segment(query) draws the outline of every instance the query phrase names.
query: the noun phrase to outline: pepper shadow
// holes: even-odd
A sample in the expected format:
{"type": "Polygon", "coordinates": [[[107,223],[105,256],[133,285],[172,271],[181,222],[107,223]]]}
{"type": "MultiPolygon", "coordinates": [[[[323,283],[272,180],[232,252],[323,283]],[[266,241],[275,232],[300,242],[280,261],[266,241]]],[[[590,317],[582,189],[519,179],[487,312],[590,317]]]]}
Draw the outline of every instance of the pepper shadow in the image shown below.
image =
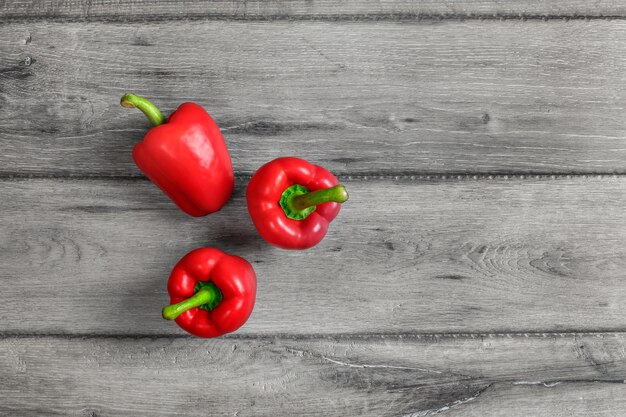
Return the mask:
{"type": "Polygon", "coordinates": [[[218,212],[208,216],[210,218],[206,227],[207,233],[207,242],[215,247],[228,253],[246,258],[251,263],[257,260],[272,249],[270,245],[263,240],[254,226],[248,212],[245,196],[245,190],[248,181],[243,179],[237,179],[233,195],[227,204],[218,212]]]}
{"type": "Polygon", "coordinates": [[[163,319],[161,313],[162,308],[169,304],[169,296],[167,292],[167,283],[171,269],[168,262],[164,262],[159,268],[152,267],[148,268],[152,273],[143,273],[128,280],[114,290],[117,294],[112,294],[111,299],[116,300],[104,310],[97,312],[101,322],[106,322],[106,333],[137,336],[149,336],[182,335],[186,334],[173,323],[163,319]]]}

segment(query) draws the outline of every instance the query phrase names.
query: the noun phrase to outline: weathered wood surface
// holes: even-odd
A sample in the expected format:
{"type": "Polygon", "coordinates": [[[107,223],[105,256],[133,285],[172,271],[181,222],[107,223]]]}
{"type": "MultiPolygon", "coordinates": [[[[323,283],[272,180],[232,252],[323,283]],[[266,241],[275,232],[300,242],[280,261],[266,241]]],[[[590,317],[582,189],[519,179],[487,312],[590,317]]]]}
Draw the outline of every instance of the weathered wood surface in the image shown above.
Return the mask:
{"type": "Polygon", "coordinates": [[[0,26],[0,137],[3,147],[0,162],[0,175],[140,176],[129,152],[149,126],[140,112],[119,107],[119,98],[126,90],[148,95],[167,113],[184,100],[198,101],[215,116],[227,139],[237,172],[250,174],[267,160],[287,154],[304,156],[338,173],[626,173],[626,60],[626,21],[481,21],[410,24],[394,22],[185,22],[166,22],[143,25],[33,22],[0,26]]]}
{"type": "Polygon", "coordinates": [[[626,335],[621,334],[559,334],[525,337],[498,336],[456,337],[429,336],[408,338],[393,337],[301,339],[288,338],[203,340],[188,338],[177,339],[55,338],[8,338],[0,340],[0,374],[4,378],[0,388],[0,414],[23,417],[32,414],[95,416],[131,415],[136,416],[203,415],[256,416],[262,415],[371,416],[427,416],[437,414],[467,416],[555,416],[624,415],[626,411],[626,335]]]}
{"type": "Polygon", "coordinates": [[[195,0],[176,0],[172,1],[150,0],[5,0],[0,3],[0,18],[25,20],[44,19],[74,19],[119,21],[193,19],[281,19],[373,19],[458,18],[497,18],[501,17],[518,18],[522,16],[555,18],[562,17],[618,17],[626,14],[626,6],[623,2],[615,0],[590,1],[586,0],[524,0],[520,1],[478,0],[394,0],[390,1],[368,0],[271,0],[236,1],[228,0],[209,1],[195,0]]]}
{"type": "Polygon", "coordinates": [[[626,3],[615,1],[377,0],[313,1],[0,0],[0,327],[0,415],[214,415],[529,416],[626,415],[626,248],[626,176],[575,176],[579,174],[626,174],[626,53],[626,3]],[[129,151],[149,126],[141,114],[117,106],[120,95],[128,90],[151,97],[167,113],[185,99],[203,104],[223,127],[239,178],[235,197],[222,212],[204,219],[190,219],[175,208],[133,165],[129,151]],[[322,164],[343,177],[352,195],[323,243],[308,252],[286,252],[261,242],[248,219],[242,195],[247,176],[269,159],[287,154],[300,155],[322,164]],[[217,246],[250,259],[259,277],[257,308],[242,331],[218,340],[195,340],[159,316],[166,301],[165,281],[176,260],[197,246],[217,246]]]}
{"type": "Polygon", "coordinates": [[[626,205],[626,177],[475,179],[447,180],[345,180],[351,195],[322,244],[308,251],[284,251],[265,244],[256,233],[246,212],[241,180],[234,198],[220,213],[196,220],[183,214],[148,181],[7,180],[0,183],[2,221],[0,228],[0,333],[145,334],[184,334],[180,328],[160,318],[160,308],[168,302],[165,285],[173,264],[191,249],[213,245],[246,258],[255,266],[259,285],[256,309],[241,334],[296,334],[554,331],[591,330],[618,330],[626,328],[626,261],[624,209],[626,205]]]}

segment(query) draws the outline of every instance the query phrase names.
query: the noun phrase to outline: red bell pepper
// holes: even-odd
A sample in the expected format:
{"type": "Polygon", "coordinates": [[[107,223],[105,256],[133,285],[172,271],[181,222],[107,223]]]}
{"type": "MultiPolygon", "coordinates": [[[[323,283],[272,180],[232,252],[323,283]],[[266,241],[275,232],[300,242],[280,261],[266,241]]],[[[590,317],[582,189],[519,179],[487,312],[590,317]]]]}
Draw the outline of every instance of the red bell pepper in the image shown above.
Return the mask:
{"type": "Polygon", "coordinates": [[[168,290],[171,305],[165,307],[161,313],[166,320],[175,320],[182,329],[198,337],[215,337],[235,331],[245,323],[253,310],[256,294],[256,277],[252,266],[243,258],[226,254],[220,250],[212,248],[201,248],[192,251],[182,258],[173,269],[168,282],[168,290]]]}
{"type": "Polygon", "coordinates": [[[253,176],[247,188],[247,202],[249,212],[254,224],[262,237],[269,243],[285,249],[303,249],[311,247],[319,243],[327,232],[329,224],[337,215],[340,209],[340,204],[348,199],[347,191],[330,172],[321,167],[295,157],[284,157],[273,160],[261,167],[253,176]]]}
{"type": "Polygon", "coordinates": [[[220,210],[232,194],[234,183],[234,176],[230,156],[219,128],[207,112],[200,106],[194,103],[184,103],[168,118],[167,123],[158,108],[145,98],[131,94],[125,94],[121,100],[122,107],[136,107],[143,112],[156,127],[149,130],[143,141],[136,144],[133,150],[133,158],[140,170],[162,190],[180,209],[192,216],[199,217],[220,210]]]}

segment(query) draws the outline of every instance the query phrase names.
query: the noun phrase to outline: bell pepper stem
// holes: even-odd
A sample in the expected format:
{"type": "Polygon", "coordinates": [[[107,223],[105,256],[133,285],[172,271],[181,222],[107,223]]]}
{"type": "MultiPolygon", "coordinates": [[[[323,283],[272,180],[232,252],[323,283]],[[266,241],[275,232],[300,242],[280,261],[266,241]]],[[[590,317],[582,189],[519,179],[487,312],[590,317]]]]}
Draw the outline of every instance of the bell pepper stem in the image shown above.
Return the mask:
{"type": "Polygon", "coordinates": [[[212,304],[221,299],[221,291],[214,285],[208,285],[202,287],[192,296],[178,303],[164,307],[162,313],[163,318],[167,320],[174,320],[181,314],[193,308],[206,304],[212,304]]]}
{"type": "Polygon", "coordinates": [[[343,185],[340,184],[333,187],[304,194],[295,196],[291,199],[290,204],[293,209],[299,211],[303,210],[307,208],[328,202],[333,202],[342,203],[348,200],[349,197],[347,191],[343,185]]]}
{"type": "Polygon", "coordinates": [[[145,98],[134,94],[129,93],[122,96],[120,103],[123,107],[130,108],[137,108],[144,113],[154,126],[162,125],[165,121],[165,118],[158,108],[155,105],[145,98]]]}

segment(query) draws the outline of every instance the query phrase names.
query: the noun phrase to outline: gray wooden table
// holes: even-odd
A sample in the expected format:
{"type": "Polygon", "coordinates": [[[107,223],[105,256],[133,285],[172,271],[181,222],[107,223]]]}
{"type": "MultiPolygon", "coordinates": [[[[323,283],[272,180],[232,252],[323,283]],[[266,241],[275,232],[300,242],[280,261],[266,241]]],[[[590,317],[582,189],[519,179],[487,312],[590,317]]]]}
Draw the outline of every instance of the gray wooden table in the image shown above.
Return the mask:
{"type": "Polygon", "coordinates": [[[10,416],[53,415],[96,416],[217,415],[424,416],[613,416],[626,414],[626,4],[617,1],[375,0],[256,1],[10,0],[0,3],[0,414],[10,416]],[[118,100],[125,91],[146,95],[168,113],[184,100],[204,105],[223,129],[237,174],[234,198],[220,213],[196,220],[177,210],[134,165],[130,150],[150,126],[141,113],[119,107],[118,100]],[[243,195],[248,178],[262,163],[282,155],[302,156],[335,172],[352,194],[324,241],[312,250],[295,252],[271,248],[258,237],[247,214],[243,195]],[[255,266],[259,284],[256,311],[238,333],[214,340],[195,339],[159,316],[167,301],[166,282],[171,268],[189,249],[213,245],[246,258],[255,266]]]}

